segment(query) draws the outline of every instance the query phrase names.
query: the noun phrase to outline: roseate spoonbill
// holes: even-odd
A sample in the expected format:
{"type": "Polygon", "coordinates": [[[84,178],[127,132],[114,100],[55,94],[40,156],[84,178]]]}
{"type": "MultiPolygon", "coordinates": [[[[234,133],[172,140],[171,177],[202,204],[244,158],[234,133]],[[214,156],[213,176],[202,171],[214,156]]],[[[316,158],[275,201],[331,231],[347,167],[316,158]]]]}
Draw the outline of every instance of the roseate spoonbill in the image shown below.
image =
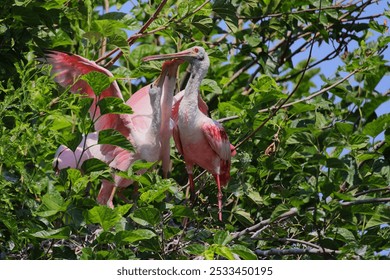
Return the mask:
{"type": "MultiPolygon", "coordinates": [[[[54,51],[49,51],[46,56],[46,61],[53,66],[52,71],[57,82],[64,87],[70,86],[70,91],[86,94],[94,100],[89,112],[94,122],[96,131],[112,128],[118,130],[131,142],[135,149],[135,154],[116,146],[104,144],[98,146],[93,134],[88,134],[86,138],[86,146],[82,141],[72,157],[73,152],[62,145],[57,152],[57,161],[60,167],[68,165],[70,167],[77,162],[82,163],[86,159],[93,157],[100,159],[114,168],[124,171],[136,160],[141,159],[148,161],[156,161],[162,158],[163,152],[161,146],[168,150],[163,153],[168,153],[168,158],[163,157],[163,169],[166,174],[169,167],[169,145],[163,142],[170,138],[171,132],[169,127],[172,98],[168,100],[173,93],[175,85],[177,68],[184,61],[180,60],[168,61],[164,63],[160,77],[152,84],[145,86],[133,95],[126,103],[133,108],[134,114],[108,114],[101,116],[97,104],[99,98],[114,97],[124,99],[115,80],[98,98],[90,87],[85,81],[78,79],[82,75],[94,71],[103,73],[110,77],[113,76],[110,72],[97,64],[80,56],[54,51]],[[86,148],[85,154],[76,151],[86,148]],[[68,162],[69,154],[73,161],[68,162]],[[171,102],[166,105],[160,102],[171,102]]],[[[104,180],[98,198],[98,202],[113,207],[112,200],[116,187],[125,187],[131,184],[130,180],[114,175],[114,183],[104,180]]]]}
{"type": "Polygon", "coordinates": [[[201,47],[193,47],[189,49],[178,53],[156,55],[143,58],[144,61],[179,58],[188,61],[191,65],[191,75],[184,91],[184,95],[179,104],[175,104],[173,111],[173,119],[177,121],[173,131],[173,135],[178,152],[183,155],[189,179],[191,198],[193,201],[195,192],[193,177],[193,168],[194,164],[198,165],[212,174],[215,178],[218,189],[218,218],[222,222],[222,192],[221,187],[226,185],[230,178],[230,171],[231,157],[235,152],[234,148],[229,142],[228,137],[222,125],[208,117],[206,114],[199,109],[199,90],[201,82],[206,75],[210,64],[209,58],[205,50],[201,47]]]}

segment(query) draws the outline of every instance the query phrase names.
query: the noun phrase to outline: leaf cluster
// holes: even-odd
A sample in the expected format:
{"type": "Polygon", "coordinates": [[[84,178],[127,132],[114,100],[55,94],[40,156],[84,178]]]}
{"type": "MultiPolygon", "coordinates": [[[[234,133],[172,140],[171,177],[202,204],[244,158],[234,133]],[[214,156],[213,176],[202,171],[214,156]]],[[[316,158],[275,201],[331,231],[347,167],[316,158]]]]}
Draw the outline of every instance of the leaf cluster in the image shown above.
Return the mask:
{"type": "MultiPolygon", "coordinates": [[[[389,71],[387,47],[390,40],[384,20],[390,13],[370,14],[369,9],[376,1],[281,1],[180,1],[167,1],[145,31],[137,35],[129,49],[127,39],[140,29],[155,13],[160,1],[139,1],[130,5],[126,12],[99,12],[101,1],[56,0],[52,1],[4,1],[0,5],[0,204],[0,259],[329,259],[383,259],[389,256],[390,188],[390,112],[381,113],[389,100],[389,91],[381,86],[389,71]],[[66,169],[57,174],[53,169],[54,153],[61,143],[75,150],[84,134],[92,132],[95,119],[87,112],[93,100],[59,88],[50,75],[50,67],[39,65],[35,59],[45,49],[55,49],[76,53],[94,61],[107,52],[116,48],[125,53],[111,69],[126,99],[158,75],[160,64],[141,64],[141,58],[147,55],[174,52],[195,45],[205,46],[211,60],[211,67],[201,87],[201,96],[208,104],[211,116],[222,121],[232,143],[238,146],[236,155],[232,160],[231,181],[223,191],[223,224],[217,220],[217,188],[211,175],[202,175],[196,182],[198,196],[192,208],[185,199],[186,173],[182,158],[171,145],[172,172],[169,179],[162,179],[158,163],[138,162],[124,172],[117,172],[98,160],[87,161],[78,169],[66,169]],[[127,201],[116,198],[114,210],[96,203],[101,182],[112,180],[113,174],[132,180],[135,184],[119,192],[127,201]],[[337,64],[330,75],[327,69],[329,63],[337,64]],[[140,176],[138,170],[149,170],[140,176]]],[[[105,98],[96,103],[103,114],[129,114],[132,110],[116,98],[105,98]]],[[[99,133],[99,144],[115,145],[131,150],[131,146],[121,134],[108,130],[99,133]]],[[[93,86],[97,97],[113,81],[95,72],[81,78],[93,86]]],[[[185,64],[179,71],[177,90],[184,88],[189,76],[185,64]]],[[[119,8],[128,1],[107,1],[119,8]]]]}

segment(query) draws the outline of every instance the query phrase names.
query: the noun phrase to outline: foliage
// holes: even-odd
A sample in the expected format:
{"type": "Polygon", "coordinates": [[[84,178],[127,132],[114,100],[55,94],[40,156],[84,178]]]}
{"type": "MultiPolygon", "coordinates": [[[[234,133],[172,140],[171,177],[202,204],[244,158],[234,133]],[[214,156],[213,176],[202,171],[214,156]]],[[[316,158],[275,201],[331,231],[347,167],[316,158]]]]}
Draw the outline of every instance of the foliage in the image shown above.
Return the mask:
{"type": "MultiPolygon", "coordinates": [[[[384,18],[389,12],[378,15],[369,14],[367,9],[377,5],[376,1],[302,1],[167,1],[142,33],[128,42],[128,32],[137,32],[157,10],[159,3],[140,1],[123,12],[98,13],[97,8],[103,1],[56,0],[52,1],[2,0],[0,11],[0,259],[226,259],[371,259],[388,258],[390,231],[389,185],[390,179],[390,112],[378,116],[377,109],[389,100],[389,91],[378,90],[378,85],[390,71],[384,52],[390,41],[384,18]],[[158,164],[138,162],[120,175],[138,182],[139,195],[129,204],[117,198],[114,209],[97,204],[96,199],[102,179],[110,179],[112,170],[100,162],[86,162],[82,170],[68,169],[55,174],[52,164],[55,151],[60,144],[76,147],[83,133],[90,133],[91,121],[86,110],[90,104],[88,100],[59,87],[50,75],[48,66],[40,66],[36,59],[44,49],[56,49],[76,53],[95,61],[107,50],[120,49],[124,54],[111,70],[117,79],[126,98],[158,75],[160,63],[141,63],[142,56],[172,52],[196,45],[204,46],[211,58],[211,68],[200,89],[214,119],[221,119],[232,143],[237,145],[237,155],[233,158],[230,183],[224,190],[223,223],[217,220],[217,191],[212,175],[203,175],[196,182],[200,194],[193,208],[185,202],[186,176],[182,157],[172,148],[173,169],[170,179],[162,179],[158,164]],[[329,62],[341,65],[329,76],[324,70],[329,62]],[[139,169],[149,169],[143,176],[136,173],[139,169]],[[188,220],[188,227],[182,227],[183,220],[188,220]]],[[[130,113],[114,99],[101,103],[105,113],[130,113]]],[[[106,130],[102,141],[130,149],[119,135],[106,130]]],[[[184,87],[187,76],[184,66],[180,70],[179,87],[184,87]]],[[[110,5],[120,8],[127,1],[108,1],[110,5]]],[[[133,195],[133,186],[122,193],[130,199],[133,195]]],[[[98,94],[105,88],[103,80],[95,90],[98,94]]]]}

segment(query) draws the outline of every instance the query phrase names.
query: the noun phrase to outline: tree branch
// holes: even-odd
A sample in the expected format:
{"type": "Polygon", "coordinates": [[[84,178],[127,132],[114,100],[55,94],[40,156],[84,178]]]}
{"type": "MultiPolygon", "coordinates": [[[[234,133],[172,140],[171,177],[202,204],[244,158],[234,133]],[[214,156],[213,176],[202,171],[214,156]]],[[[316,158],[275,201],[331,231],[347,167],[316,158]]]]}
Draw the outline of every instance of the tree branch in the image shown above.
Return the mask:
{"type": "MultiPolygon", "coordinates": [[[[129,37],[127,41],[129,46],[131,46],[139,36],[139,35],[143,34],[153,21],[157,19],[158,15],[161,11],[162,9],[165,5],[167,1],[168,0],[163,0],[159,5],[154,13],[148,20],[141,28],[138,32],[138,33],[133,36],[129,37]]],[[[107,63],[105,65],[106,68],[108,68],[114,64],[123,54],[123,52],[119,49],[121,48],[116,48],[116,50],[120,50],[120,52],[113,58],[107,63]]]]}
{"type": "MultiPolygon", "coordinates": [[[[335,83],[327,87],[321,89],[316,92],[315,92],[308,96],[298,100],[282,105],[281,108],[284,109],[290,107],[295,104],[307,101],[312,99],[326,92],[342,83],[346,80],[348,79],[355,74],[361,71],[361,69],[356,69],[343,78],[335,83]]],[[[217,120],[219,122],[224,122],[237,119],[240,117],[236,115],[235,116],[231,116],[217,120]]],[[[257,112],[262,113],[268,112],[274,110],[279,106],[275,105],[269,108],[263,109],[262,109],[257,112]]],[[[383,144],[380,146],[383,146],[384,142],[383,144]]]]}
{"type": "MultiPolygon", "coordinates": [[[[254,225],[243,230],[238,232],[232,233],[232,238],[235,239],[240,237],[248,233],[255,231],[257,231],[263,227],[277,221],[284,220],[284,219],[292,217],[298,214],[298,209],[296,208],[291,208],[290,210],[284,213],[278,217],[274,220],[269,219],[271,218],[262,221],[254,225]]],[[[252,236],[252,238],[255,237],[257,236],[252,236]]]]}
{"type": "MultiPolygon", "coordinates": [[[[141,28],[137,33],[131,36],[127,40],[130,47],[138,38],[154,34],[157,32],[167,29],[171,23],[177,24],[185,19],[190,16],[196,13],[200,10],[207,4],[212,0],[207,0],[198,7],[195,10],[179,19],[174,21],[172,17],[168,22],[166,26],[162,26],[148,32],[145,32],[152,22],[155,20],[165,4],[166,4],[167,0],[163,0],[158,7],[155,12],[141,28]]],[[[96,64],[97,63],[103,60],[112,55],[119,50],[120,51],[115,57],[105,64],[106,69],[107,68],[113,65],[123,54],[119,47],[118,47],[96,60],[96,64]]]]}
{"type": "Polygon", "coordinates": [[[375,203],[375,204],[380,203],[385,203],[390,202],[390,197],[385,197],[387,198],[376,198],[366,199],[356,200],[352,201],[340,202],[340,205],[344,206],[348,206],[364,204],[375,203]]]}
{"type": "Polygon", "coordinates": [[[353,196],[355,197],[358,197],[363,195],[371,193],[384,192],[390,192],[390,186],[386,186],[388,187],[381,188],[371,189],[357,193],[353,196]]]}
{"type": "Polygon", "coordinates": [[[338,250],[324,249],[308,248],[304,249],[296,248],[291,248],[289,249],[278,249],[262,250],[258,249],[254,251],[256,255],[263,257],[266,257],[276,255],[280,256],[283,255],[293,255],[314,254],[339,254],[342,252],[338,250]]]}

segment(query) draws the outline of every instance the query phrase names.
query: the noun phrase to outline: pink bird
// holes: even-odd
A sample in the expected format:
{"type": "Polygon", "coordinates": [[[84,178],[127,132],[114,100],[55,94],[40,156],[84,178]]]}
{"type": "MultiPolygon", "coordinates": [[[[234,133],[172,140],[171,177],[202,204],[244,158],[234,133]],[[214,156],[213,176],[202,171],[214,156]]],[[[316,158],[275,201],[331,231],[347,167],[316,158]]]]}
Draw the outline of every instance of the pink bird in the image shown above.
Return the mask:
{"type": "Polygon", "coordinates": [[[172,132],[178,152],[183,155],[189,179],[192,201],[195,193],[193,177],[193,166],[196,164],[210,172],[215,178],[218,189],[218,218],[222,222],[222,192],[221,187],[226,185],[230,179],[230,172],[231,156],[235,154],[235,149],[230,143],[227,135],[223,127],[217,122],[208,117],[206,114],[199,109],[199,91],[201,82],[207,73],[210,63],[207,53],[202,47],[194,47],[178,53],[161,55],[156,55],[143,58],[144,61],[178,58],[188,61],[191,65],[191,75],[185,89],[184,95],[180,102],[173,107],[173,119],[177,122],[172,132]]]}
{"type": "MultiPolygon", "coordinates": [[[[80,167],[83,161],[90,158],[97,158],[107,163],[111,167],[125,172],[134,161],[141,159],[152,162],[163,159],[163,168],[165,174],[169,168],[169,152],[161,148],[169,149],[169,143],[163,142],[170,138],[171,132],[169,128],[172,101],[173,92],[175,85],[177,68],[184,61],[180,60],[167,61],[164,65],[160,77],[152,84],[145,86],[137,92],[125,103],[133,108],[134,114],[112,114],[100,115],[100,110],[97,104],[101,98],[114,97],[124,99],[115,80],[99,97],[95,95],[91,87],[84,81],[79,79],[81,75],[94,71],[103,73],[110,77],[114,76],[110,72],[97,64],[80,56],[50,50],[46,56],[47,62],[53,66],[52,71],[57,82],[64,87],[70,87],[70,91],[74,93],[79,92],[93,98],[93,102],[89,112],[94,123],[96,131],[107,129],[115,129],[124,135],[131,143],[135,149],[135,154],[129,151],[113,145],[97,144],[97,134],[89,133],[80,144],[75,153],[63,145],[58,149],[56,163],[59,168],[74,167],[80,167]],[[160,102],[171,103],[166,105],[160,102]]],[[[114,182],[103,180],[101,189],[97,199],[99,203],[113,207],[112,200],[117,187],[124,188],[131,184],[130,180],[114,175],[114,182]]]]}

